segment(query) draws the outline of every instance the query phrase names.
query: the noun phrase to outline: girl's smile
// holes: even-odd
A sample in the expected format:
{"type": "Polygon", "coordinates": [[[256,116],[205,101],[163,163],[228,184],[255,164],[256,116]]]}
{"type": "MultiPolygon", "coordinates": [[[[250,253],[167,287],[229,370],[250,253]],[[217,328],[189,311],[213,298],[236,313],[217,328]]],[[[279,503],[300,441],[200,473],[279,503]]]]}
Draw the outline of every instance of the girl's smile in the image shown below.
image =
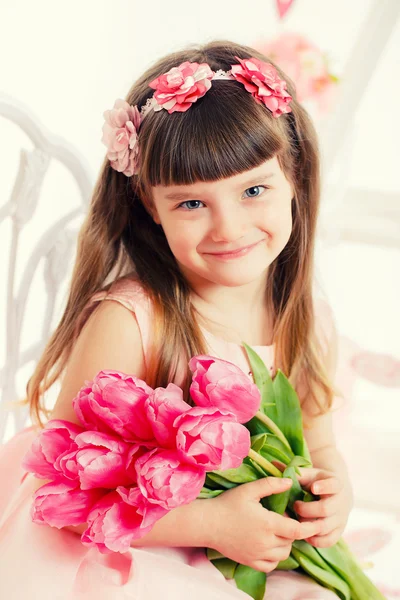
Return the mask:
{"type": "Polygon", "coordinates": [[[208,253],[210,252],[203,253],[204,255],[213,257],[215,259],[224,261],[229,260],[234,260],[245,256],[251,252],[254,248],[266,240],[262,239],[255,243],[247,246],[245,246],[233,251],[214,252],[208,253]]]}

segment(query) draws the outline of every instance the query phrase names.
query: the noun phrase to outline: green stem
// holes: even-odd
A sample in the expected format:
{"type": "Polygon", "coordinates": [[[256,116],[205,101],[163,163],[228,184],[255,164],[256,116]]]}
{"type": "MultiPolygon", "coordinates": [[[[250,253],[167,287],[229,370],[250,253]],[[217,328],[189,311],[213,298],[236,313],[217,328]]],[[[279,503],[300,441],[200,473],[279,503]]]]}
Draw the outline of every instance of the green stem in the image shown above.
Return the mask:
{"type": "Polygon", "coordinates": [[[256,418],[268,427],[268,429],[276,435],[285,445],[288,449],[292,452],[291,446],[286,438],[282,432],[276,424],[266,415],[259,410],[255,415],[256,418]]]}
{"type": "Polygon", "coordinates": [[[266,459],[250,448],[248,456],[250,458],[256,462],[266,471],[271,475],[278,477],[282,477],[282,472],[270,462],[266,459]]]}

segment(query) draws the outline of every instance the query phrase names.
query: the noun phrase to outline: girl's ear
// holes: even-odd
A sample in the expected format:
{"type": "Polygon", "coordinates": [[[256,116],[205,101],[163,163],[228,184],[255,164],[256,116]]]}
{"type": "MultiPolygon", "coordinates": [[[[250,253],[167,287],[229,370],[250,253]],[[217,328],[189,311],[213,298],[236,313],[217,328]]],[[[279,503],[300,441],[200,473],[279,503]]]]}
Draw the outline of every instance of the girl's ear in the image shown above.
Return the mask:
{"type": "Polygon", "coordinates": [[[161,225],[161,219],[160,221],[159,216],[155,208],[152,208],[151,213],[151,215],[153,219],[156,224],[161,225]]]}
{"type": "Polygon", "coordinates": [[[142,193],[142,203],[145,209],[150,216],[154,221],[156,224],[160,225],[161,223],[159,216],[153,201],[152,199],[145,197],[142,193]]]}

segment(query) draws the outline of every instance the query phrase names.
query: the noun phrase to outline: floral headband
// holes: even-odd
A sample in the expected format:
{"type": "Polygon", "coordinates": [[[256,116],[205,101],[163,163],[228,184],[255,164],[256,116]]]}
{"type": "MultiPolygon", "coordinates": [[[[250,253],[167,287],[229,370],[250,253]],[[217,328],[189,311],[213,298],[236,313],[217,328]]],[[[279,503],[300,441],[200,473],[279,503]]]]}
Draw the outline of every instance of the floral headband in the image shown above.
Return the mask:
{"type": "Polygon", "coordinates": [[[143,119],[150,110],[159,111],[165,108],[169,113],[186,111],[211,88],[211,80],[222,79],[239,81],[258,103],[263,104],[270,110],[275,118],[285,113],[293,112],[288,105],[292,98],[286,90],[286,82],[280,79],[274,66],[255,58],[241,59],[236,56],[240,64],[231,65],[231,71],[212,71],[207,63],[185,62],[150,82],[148,86],[155,90],[154,94],[139,111],[137,105],[133,106],[121,99],[116,100],[114,108],[103,113],[104,119],[102,142],[107,146],[107,156],[113,169],[129,177],[138,173],[139,163],[138,130],[143,119]]]}

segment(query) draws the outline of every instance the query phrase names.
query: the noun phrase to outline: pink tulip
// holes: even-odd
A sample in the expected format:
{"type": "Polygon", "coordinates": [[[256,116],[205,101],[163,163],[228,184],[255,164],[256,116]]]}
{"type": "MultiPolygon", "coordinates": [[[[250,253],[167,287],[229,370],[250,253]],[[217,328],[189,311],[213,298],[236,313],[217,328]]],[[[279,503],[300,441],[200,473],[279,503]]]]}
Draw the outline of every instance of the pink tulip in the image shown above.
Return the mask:
{"type": "Polygon", "coordinates": [[[31,447],[25,455],[21,463],[22,466],[26,471],[34,473],[37,477],[54,481],[64,480],[65,479],[74,481],[78,477],[76,469],[67,462],[66,458],[78,448],[74,441],[77,435],[85,430],[69,421],[53,419],[46,423],[45,427],[37,436],[33,441],[31,447]]]}
{"type": "Polygon", "coordinates": [[[137,478],[138,485],[143,495],[151,503],[157,504],[168,510],[190,502],[198,496],[204,484],[205,478],[205,469],[194,464],[189,464],[182,461],[182,457],[174,450],[154,449],[140,457],[136,462],[137,478]]]}
{"type": "Polygon", "coordinates": [[[82,535],[81,540],[85,546],[96,546],[101,553],[106,554],[112,552],[124,552],[129,550],[131,541],[140,538],[150,531],[156,521],[167,513],[161,506],[151,505],[145,500],[137,487],[129,488],[122,487],[105,495],[93,508],[87,518],[88,527],[82,535]]]}
{"type": "Polygon", "coordinates": [[[59,529],[65,526],[73,526],[86,522],[89,513],[93,507],[100,499],[105,494],[105,490],[99,489],[81,491],[74,483],[63,482],[57,483],[50,482],[39,488],[34,494],[34,500],[31,509],[31,513],[32,521],[38,524],[47,524],[59,529]]]}
{"type": "Polygon", "coordinates": [[[190,405],[183,400],[183,392],[181,388],[171,382],[166,388],[157,388],[149,397],[145,403],[148,418],[150,422],[155,437],[160,446],[164,448],[176,448],[176,428],[173,427],[173,423],[176,417],[190,409],[190,405]]]}
{"type": "Polygon", "coordinates": [[[80,434],[76,437],[75,442],[78,448],[74,457],[76,463],[82,490],[97,488],[107,488],[114,489],[119,485],[130,485],[136,482],[136,472],[133,459],[146,451],[139,446],[126,443],[119,438],[102,432],[88,431],[80,434]]]}
{"type": "Polygon", "coordinates": [[[236,421],[235,415],[227,411],[212,407],[207,408],[193,407],[175,420],[174,425],[177,429],[177,448],[184,460],[197,465],[207,471],[218,470],[223,470],[240,467],[244,458],[248,455],[250,447],[250,434],[247,428],[236,421]]]}
{"type": "Polygon", "coordinates": [[[239,423],[246,423],[252,419],[260,407],[261,397],[259,389],[241,369],[233,363],[207,355],[201,355],[192,358],[189,363],[193,376],[190,388],[191,397],[197,406],[208,407],[216,407],[233,413],[239,423]]]}
{"type": "Polygon", "coordinates": [[[73,401],[73,406],[78,417],[86,428],[90,430],[95,430],[111,434],[116,433],[125,440],[130,442],[155,441],[151,425],[148,420],[145,408],[145,402],[153,390],[142,380],[134,376],[111,370],[103,370],[97,374],[91,382],[85,381],[86,387],[81,388],[77,396],[73,401]]]}

